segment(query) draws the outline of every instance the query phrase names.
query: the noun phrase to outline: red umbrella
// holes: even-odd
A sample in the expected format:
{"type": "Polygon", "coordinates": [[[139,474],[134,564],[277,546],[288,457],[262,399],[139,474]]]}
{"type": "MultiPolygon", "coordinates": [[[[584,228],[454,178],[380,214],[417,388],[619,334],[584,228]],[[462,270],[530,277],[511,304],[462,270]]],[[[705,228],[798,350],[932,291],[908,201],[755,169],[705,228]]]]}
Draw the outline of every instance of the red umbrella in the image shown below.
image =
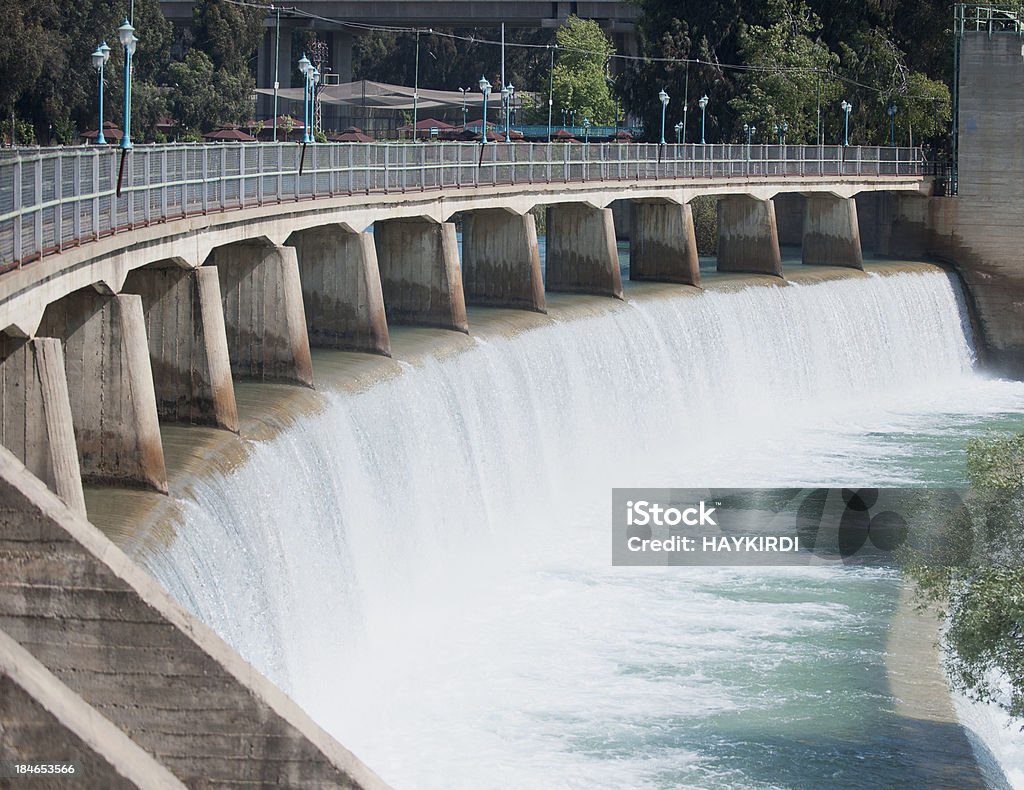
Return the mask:
{"type": "MultiPolygon", "coordinates": [[[[456,128],[450,124],[433,118],[428,118],[416,123],[415,128],[418,131],[428,131],[435,128],[442,132],[456,128]]],[[[414,127],[411,124],[398,127],[398,131],[411,131],[414,127]]]]}

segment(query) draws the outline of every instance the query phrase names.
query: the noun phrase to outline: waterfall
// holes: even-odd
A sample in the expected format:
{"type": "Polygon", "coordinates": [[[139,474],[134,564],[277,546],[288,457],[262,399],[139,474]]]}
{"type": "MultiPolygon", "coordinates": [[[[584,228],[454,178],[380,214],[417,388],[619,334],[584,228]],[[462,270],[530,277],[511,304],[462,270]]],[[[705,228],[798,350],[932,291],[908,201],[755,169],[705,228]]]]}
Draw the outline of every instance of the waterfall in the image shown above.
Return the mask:
{"type": "Polygon", "coordinates": [[[486,336],[461,354],[424,360],[360,393],[327,392],[324,409],[252,449],[238,469],[193,482],[174,544],[142,559],[171,592],[385,777],[403,786],[656,786],[670,776],[702,786],[746,781],[724,768],[690,776],[665,772],[703,765],[713,748],[697,737],[674,741],[673,717],[699,714],[703,722],[758,706],[751,677],[720,674],[737,655],[756,656],[762,673],[808,659],[816,642],[841,627],[885,628],[858,606],[860,586],[874,584],[891,593],[896,583],[882,572],[805,569],[679,572],[610,568],[611,487],[915,482],[925,473],[915,464],[931,436],[947,436],[956,424],[1022,409],[1021,388],[978,375],[962,296],[951,277],[933,270],[645,299],[510,336],[486,336]],[[773,595],[791,604],[785,611],[747,594],[774,580],[788,579],[773,595]],[[671,604],[658,614],[643,606],[659,598],[671,604]],[[849,601],[832,595],[842,583],[849,601]]]}

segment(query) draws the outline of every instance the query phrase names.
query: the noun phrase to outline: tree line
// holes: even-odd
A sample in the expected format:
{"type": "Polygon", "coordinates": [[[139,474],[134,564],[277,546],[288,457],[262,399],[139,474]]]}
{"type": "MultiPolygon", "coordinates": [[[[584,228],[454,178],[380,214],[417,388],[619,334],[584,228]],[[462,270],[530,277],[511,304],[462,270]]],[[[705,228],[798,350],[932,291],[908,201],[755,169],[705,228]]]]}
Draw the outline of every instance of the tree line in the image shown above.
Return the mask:
{"type": "MultiPolygon", "coordinates": [[[[709,142],[742,140],[744,125],[758,129],[754,139],[770,141],[784,125],[788,142],[839,141],[842,101],[850,102],[850,142],[884,143],[895,133],[898,140],[944,145],[949,128],[952,67],[952,15],[947,3],[932,0],[636,0],[638,52],[618,53],[596,23],[572,18],[560,30],[509,30],[505,55],[505,80],[517,87],[519,120],[547,123],[549,97],[554,124],[575,110],[577,126],[586,116],[594,125],[639,120],[651,140],[660,134],[661,106],[656,97],[663,88],[671,97],[667,112],[669,128],[687,115],[687,139],[699,136],[699,97],[707,94],[706,131],[709,142]]],[[[96,76],[89,63],[90,51],[104,39],[113,47],[105,84],[110,119],[120,115],[122,53],[115,36],[125,10],[97,0],[0,0],[5,25],[0,33],[0,118],[8,135],[13,125],[19,138],[72,143],[80,130],[96,127],[96,76]]],[[[176,120],[183,135],[195,135],[220,124],[252,119],[255,60],[267,11],[218,0],[198,0],[190,27],[176,32],[160,12],[158,0],[135,0],[134,9],[139,46],[133,62],[133,127],[151,140],[161,116],[176,120]]],[[[501,49],[494,44],[498,30],[421,32],[418,67],[415,34],[375,31],[356,35],[353,64],[355,77],[412,85],[418,69],[420,87],[474,90],[483,74],[500,90],[501,49]]]]}

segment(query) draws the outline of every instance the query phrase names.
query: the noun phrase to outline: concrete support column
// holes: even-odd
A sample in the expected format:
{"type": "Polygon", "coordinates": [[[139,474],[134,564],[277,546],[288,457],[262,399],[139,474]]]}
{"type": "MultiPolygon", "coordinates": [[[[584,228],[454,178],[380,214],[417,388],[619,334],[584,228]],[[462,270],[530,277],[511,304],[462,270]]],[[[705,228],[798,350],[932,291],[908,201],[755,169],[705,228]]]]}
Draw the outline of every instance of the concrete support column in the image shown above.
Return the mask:
{"type": "Polygon", "coordinates": [[[185,269],[171,262],[161,266],[137,269],[129,273],[122,292],[139,294],[142,299],[159,417],[164,421],[211,425],[237,432],[239,427],[218,276],[216,268],[185,269]]]}
{"type": "Polygon", "coordinates": [[[331,34],[332,39],[331,54],[331,71],[339,75],[339,81],[343,84],[353,81],[353,33],[346,30],[336,31],[331,34]]]}
{"type": "Polygon", "coordinates": [[[814,194],[807,197],[805,205],[802,259],[804,264],[840,266],[859,269],[864,269],[856,202],[853,198],[846,199],[824,194],[814,194]]]}
{"type": "Polygon", "coordinates": [[[39,330],[39,335],[60,338],[63,344],[68,388],[72,392],[71,409],[82,477],[85,482],[139,486],[167,492],[167,480],[157,414],[154,386],[141,297],[134,294],[105,295],[86,287],[50,305],[44,314],[39,330]]]}
{"type": "Polygon", "coordinates": [[[298,232],[288,240],[297,255],[309,341],[311,346],[369,352],[390,356],[390,343],[374,237],[368,233],[352,233],[337,224],[298,232]]]}
{"type": "Polygon", "coordinates": [[[62,347],[59,339],[43,337],[28,340],[11,338],[0,333],[0,441],[36,476],[61,498],[68,507],[84,516],[86,512],[62,347]]]}
{"type": "Polygon", "coordinates": [[[773,200],[760,200],[744,195],[724,197],[718,201],[718,270],[724,272],[756,273],[782,276],[781,254],[773,200]]]}
{"type": "Polygon", "coordinates": [[[697,250],[692,211],[689,204],[657,203],[633,201],[631,209],[630,264],[630,279],[669,282],[700,286],[699,260],[697,250]]]}
{"type": "Polygon", "coordinates": [[[243,242],[214,249],[206,263],[216,266],[219,277],[231,371],[236,378],[289,381],[311,386],[313,381],[312,366],[297,258],[294,248],[243,242]]]}
{"type": "Polygon", "coordinates": [[[562,204],[549,206],[547,213],[546,284],[548,291],[556,291],[597,294],[622,299],[623,293],[612,211],[610,208],[599,209],[583,204],[562,204]]]}
{"type": "Polygon", "coordinates": [[[454,223],[438,223],[425,219],[396,219],[374,223],[374,236],[382,283],[384,300],[388,322],[440,327],[469,333],[459,262],[457,240],[454,223]]]}
{"type": "Polygon", "coordinates": [[[541,271],[535,219],[530,213],[521,216],[499,209],[488,209],[466,213],[463,218],[462,250],[465,296],[467,303],[472,304],[519,308],[546,313],[543,279],[541,271]]]}

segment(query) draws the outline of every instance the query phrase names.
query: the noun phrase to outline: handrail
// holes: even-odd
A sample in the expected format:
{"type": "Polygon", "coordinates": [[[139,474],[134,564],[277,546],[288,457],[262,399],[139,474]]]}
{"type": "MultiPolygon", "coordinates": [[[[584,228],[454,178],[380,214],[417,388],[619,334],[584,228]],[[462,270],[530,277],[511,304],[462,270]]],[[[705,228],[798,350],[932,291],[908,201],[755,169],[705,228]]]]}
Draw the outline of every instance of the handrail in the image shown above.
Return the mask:
{"type": "Polygon", "coordinates": [[[120,192],[117,188],[120,160],[118,149],[94,146],[51,149],[13,149],[0,156],[0,272],[66,249],[139,227],[195,215],[343,195],[390,193],[518,184],[714,179],[753,179],[815,176],[821,178],[924,176],[926,163],[919,148],[720,144],[669,145],[598,142],[586,144],[508,143],[443,143],[433,144],[361,143],[309,145],[299,174],[301,147],[293,143],[237,144],[138,145],[127,155],[120,192]]]}

